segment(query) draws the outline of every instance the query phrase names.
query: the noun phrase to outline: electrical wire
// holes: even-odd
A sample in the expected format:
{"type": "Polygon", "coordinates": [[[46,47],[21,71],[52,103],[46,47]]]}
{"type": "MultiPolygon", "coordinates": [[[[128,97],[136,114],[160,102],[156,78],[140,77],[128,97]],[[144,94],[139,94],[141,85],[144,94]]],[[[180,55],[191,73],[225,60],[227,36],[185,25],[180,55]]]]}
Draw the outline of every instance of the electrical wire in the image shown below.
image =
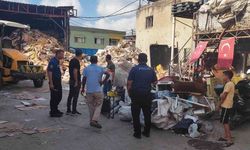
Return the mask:
{"type": "Polygon", "coordinates": [[[134,12],[138,10],[138,9],[139,8],[135,9],[124,12],[112,15],[100,18],[95,18],[97,19],[91,18],[93,19],[88,19],[80,17],[76,17],[79,19],[87,21],[95,21],[107,18],[119,16],[127,14],[134,12]]]}
{"type": "Polygon", "coordinates": [[[131,5],[137,2],[138,2],[138,0],[134,0],[136,1],[131,2],[128,4],[124,6],[118,10],[108,15],[102,16],[91,17],[85,16],[80,16],[77,18],[86,19],[99,19],[97,20],[109,17],[112,17],[126,14],[137,10],[136,8],[136,10],[132,10],[120,13],[117,12],[119,12],[131,5]]]}

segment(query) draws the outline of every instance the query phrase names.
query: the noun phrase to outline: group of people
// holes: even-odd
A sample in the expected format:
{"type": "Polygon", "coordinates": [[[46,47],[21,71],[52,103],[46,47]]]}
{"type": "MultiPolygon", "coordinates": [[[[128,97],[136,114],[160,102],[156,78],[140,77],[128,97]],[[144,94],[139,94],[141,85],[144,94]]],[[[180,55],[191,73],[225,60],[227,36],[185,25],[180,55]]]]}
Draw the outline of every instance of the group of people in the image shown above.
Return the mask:
{"type": "MultiPolygon", "coordinates": [[[[77,105],[78,97],[80,93],[82,94],[86,93],[86,102],[89,109],[89,113],[90,117],[89,122],[90,126],[98,128],[103,128],[99,122],[100,115],[104,97],[107,96],[107,92],[112,89],[112,85],[115,75],[115,66],[112,60],[111,54],[106,56],[107,67],[105,68],[97,65],[98,61],[97,56],[90,56],[90,65],[83,69],[82,76],[80,72],[81,68],[80,62],[83,58],[82,52],[76,49],[75,53],[75,57],[70,60],[69,67],[69,71],[70,77],[69,82],[70,88],[68,97],[67,102],[67,110],[66,114],[81,114],[77,109],[77,105]]],[[[141,138],[141,135],[148,137],[150,136],[151,120],[151,115],[150,111],[152,99],[151,92],[151,84],[157,81],[156,73],[153,69],[147,66],[147,54],[141,53],[138,57],[138,65],[132,68],[129,74],[127,85],[127,89],[132,101],[131,108],[133,120],[134,128],[134,138],[141,138]],[[145,124],[144,131],[141,131],[140,117],[141,109],[143,112],[145,120],[145,124]]],[[[63,113],[57,108],[62,99],[62,86],[61,75],[60,62],[64,57],[64,50],[57,50],[54,58],[51,59],[48,65],[47,69],[51,96],[50,99],[50,117],[62,117],[63,113]]]]}
{"type": "MultiPolygon", "coordinates": [[[[75,56],[69,63],[70,82],[69,80],[70,88],[67,104],[67,110],[66,114],[82,114],[77,109],[77,102],[79,93],[86,93],[86,100],[89,110],[90,119],[89,122],[91,127],[102,128],[99,122],[100,115],[104,97],[107,96],[107,92],[111,90],[115,74],[115,66],[110,55],[106,55],[107,67],[105,68],[97,65],[98,61],[97,56],[91,56],[90,59],[91,64],[84,68],[82,75],[82,81],[80,70],[81,69],[80,62],[83,58],[82,52],[77,50],[76,49],[75,56]],[[85,84],[86,86],[86,92],[85,89],[85,84]]],[[[157,81],[157,79],[155,71],[147,65],[147,55],[141,52],[138,56],[138,64],[132,68],[129,74],[127,82],[127,90],[132,102],[131,104],[131,108],[134,130],[133,137],[140,139],[142,134],[146,137],[150,137],[151,119],[151,106],[152,100],[151,89],[151,85],[157,81]],[[141,109],[143,113],[145,124],[143,132],[142,131],[140,121],[140,117],[141,109]]],[[[55,56],[50,61],[47,68],[51,95],[50,104],[50,117],[60,117],[64,114],[57,108],[62,98],[62,88],[61,77],[60,60],[64,58],[64,50],[57,50],[55,56]]],[[[228,141],[228,145],[232,145],[233,143],[229,125],[230,110],[233,106],[233,100],[235,88],[234,84],[231,80],[233,76],[232,71],[225,71],[224,74],[225,87],[223,92],[220,96],[221,101],[217,108],[221,110],[221,122],[224,126],[225,131],[225,135],[218,140],[222,141],[228,141]]]]}

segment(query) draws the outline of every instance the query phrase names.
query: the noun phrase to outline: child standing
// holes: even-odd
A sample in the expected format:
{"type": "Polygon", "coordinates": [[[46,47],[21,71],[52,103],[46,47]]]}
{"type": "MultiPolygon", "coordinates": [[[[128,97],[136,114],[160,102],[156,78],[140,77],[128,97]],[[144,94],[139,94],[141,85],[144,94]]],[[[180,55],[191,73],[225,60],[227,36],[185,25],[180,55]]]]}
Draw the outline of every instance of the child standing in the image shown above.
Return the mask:
{"type": "Polygon", "coordinates": [[[226,146],[228,147],[232,145],[233,145],[233,143],[230,129],[229,122],[230,113],[231,109],[233,106],[233,101],[235,89],[235,85],[234,84],[231,80],[233,76],[233,72],[231,71],[224,71],[223,73],[224,75],[223,80],[226,82],[223,93],[220,96],[221,101],[220,102],[221,112],[221,116],[220,121],[223,125],[224,126],[224,130],[225,134],[224,137],[219,139],[221,141],[227,141],[227,142],[226,146]]]}

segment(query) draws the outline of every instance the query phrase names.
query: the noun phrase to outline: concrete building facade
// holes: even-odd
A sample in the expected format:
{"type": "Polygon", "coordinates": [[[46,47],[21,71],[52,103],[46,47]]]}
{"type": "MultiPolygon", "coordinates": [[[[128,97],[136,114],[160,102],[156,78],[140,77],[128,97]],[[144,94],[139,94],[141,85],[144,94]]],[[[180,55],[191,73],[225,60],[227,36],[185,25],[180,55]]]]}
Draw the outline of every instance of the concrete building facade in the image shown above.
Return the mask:
{"type": "MultiPolygon", "coordinates": [[[[136,22],[136,47],[140,48],[144,52],[150,56],[149,63],[152,67],[156,67],[159,63],[166,69],[169,65],[171,61],[171,56],[172,34],[172,30],[173,24],[171,10],[173,0],[159,0],[149,4],[142,7],[137,11],[136,22]]],[[[186,60],[182,58],[186,56],[192,47],[192,19],[176,18],[176,22],[175,41],[174,45],[175,51],[175,56],[174,63],[179,63],[177,62],[186,60]],[[179,50],[181,50],[181,54],[177,55],[179,50]]],[[[183,2],[182,0],[177,2],[183,2]]]]}
{"type": "Polygon", "coordinates": [[[98,50],[99,49],[104,49],[106,46],[111,45],[117,45],[124,37],[126,33],[127,32],[109,30],[93,28],[82,27],[72,26],[69,28],[71,29],[70,34],[70,47],[74,49],[80,49],[86,54],[90,55],[94,55],[98,50]]]}

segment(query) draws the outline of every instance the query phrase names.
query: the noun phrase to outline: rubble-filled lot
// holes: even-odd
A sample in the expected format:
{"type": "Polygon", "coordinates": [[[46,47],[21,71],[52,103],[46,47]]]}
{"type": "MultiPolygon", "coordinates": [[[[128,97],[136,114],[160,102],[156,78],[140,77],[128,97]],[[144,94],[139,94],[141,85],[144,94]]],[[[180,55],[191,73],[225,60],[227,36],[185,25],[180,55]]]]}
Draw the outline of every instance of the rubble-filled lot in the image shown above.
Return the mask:
{"type": "MultiPolygon", "coordinates": [[[[33,88],[32,82],[28,81],[18,83],[18,85],[8,85],[0,93],[0,150],[34,150],[32,149],[41,150],[67,150],[72,149],[101,150],[110,150],[114,149],[129,150],[143,149],[148,150],[155,149],[159,150],[163,149],[184,150],[195,150],[196,148],[199,150],[218,150],[222,149],[218,143],[207,142],[207,141],[193,139],[176,134],[170,131],[166,131],[153,128],[151,138],[144,138],[140,140],[134,139],[132,136],[132,123],[120,121],[118,115],[115,115],[115,119],[106,119],[106,117],[102,117],[101,122],[104,128],[101,130],[97,130],[88,126],[88,110],[86,105],[84,105],[83,97],[80,95],[78,108],[83,114],[79,116],[67,116],[65,115],[61,118],[57,119],[48,117],[49,93],[47,83],[43,88],[37,89],[33,88]],[[20,110],[14,107],[17,105],[26,104],[28,103],[33,103],[39,106],[48,106],[43,108],[27,110],[20,110]],[[22,103],[23,101],[27,103],[22,103]]],[[[234,131],[233,134],[235,141],[235,145],[226,149],[233,150],[246,150],[250,145],[248,137],[250,130],[249,123],[246,123],[234,131]]],[[[68,93],[67,88],[67,84],[64,87],[64,96],[60,107],[64,112],[66,109],[66,101],[68,93]]],[[[212,131],[217,133],[216,136],[220,135],[219,133],[223,131],[218,123],[214,124],[216,130],[212,131]]]]}

